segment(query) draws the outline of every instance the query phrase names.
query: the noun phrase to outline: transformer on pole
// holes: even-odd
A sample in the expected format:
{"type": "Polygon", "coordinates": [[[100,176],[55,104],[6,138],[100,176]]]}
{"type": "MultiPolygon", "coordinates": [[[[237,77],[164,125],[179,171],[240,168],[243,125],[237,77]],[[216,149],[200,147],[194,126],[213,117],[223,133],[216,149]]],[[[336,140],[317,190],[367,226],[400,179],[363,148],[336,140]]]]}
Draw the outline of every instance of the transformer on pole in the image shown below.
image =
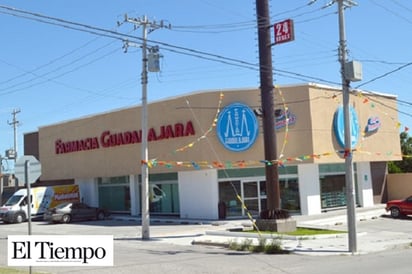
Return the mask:
{"type": "Polygon", "coordinates": [[[348,240],[349,252],[353,253],[357,252],[356,217],[356,196],[354,183],[353,164],[352,152],[353,152],[351,137],[351,126],[349,104],[350,90],[350,81],[357,81],[361,80],[362,76],[360,63],[356,62],[347,62],[345,25],[344,16],[344,11],[345,5],[354,5],[354,2],[345,0],[337,0],[338,4],[339,26],[339,59],[341,67],[343,101],[344,119],[344,135],[345,151],[344,155],[345,161],[345,175],[346,197],[347,210],[348,230],[348,240]]]}
{"type": "MultiPolygon", "coordinates": [[[[142,26],[142,42],[141,46],[142,50],[142,70],[141,74],[142,94],[141,126],[142,132],[141,155],[141,201],[142,209],[141,207],[142,230],[142,240],[150,240],[150,215],[149,200],[150,196],[148,162],[148,122],[147,97],[148,71],[152,72],[156,72],[160,71],[159,59],[161,56],[159,53],[159,49],[157,46],[149,49],[149,53],[148,55],[147,37],[148,33],[160,28],[170,28],[170,25],[165,26],[162,20],[159,25],[155,22],[150,22],[145,15],[141,18],[129,18],[126,14],[125,21],[134,24],[136,28],[142,26]]],[[[126,41],[126,49],[130,43],[126,41]]]]}

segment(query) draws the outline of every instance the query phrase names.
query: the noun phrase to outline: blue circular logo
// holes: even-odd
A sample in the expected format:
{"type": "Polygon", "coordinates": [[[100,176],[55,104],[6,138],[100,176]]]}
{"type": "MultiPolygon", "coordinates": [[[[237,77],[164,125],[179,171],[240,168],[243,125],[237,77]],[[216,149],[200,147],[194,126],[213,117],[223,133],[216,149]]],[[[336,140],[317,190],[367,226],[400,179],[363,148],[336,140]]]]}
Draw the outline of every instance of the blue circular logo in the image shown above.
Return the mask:
{"type": "MultiPolygon", "coordinates": [[[[344,117],[344,113],[343,106],[340,106],[336,111],[334,117],[334,123],[333,123],[335,135],[337,140],[339,144],[342,148],[345,148],[345,138],[344,117]]],[[[356,112],[352,106],[349,107],[350,131],[350,135],[351,141],[350,148],[355,148],[358,142],[359,136],[360,136],[359,127],[358,117],[356,112]]]]}
{"type": "Polygon", "coordinates": [[[232,103],[224,108],[219,114],[216,127],[218,139],[226,149],[237,152],[249,149],[255,142],[257,138],[259,130],[259,127],[257,119],[253,111],[246,105],[242,103],[232,103]]]}

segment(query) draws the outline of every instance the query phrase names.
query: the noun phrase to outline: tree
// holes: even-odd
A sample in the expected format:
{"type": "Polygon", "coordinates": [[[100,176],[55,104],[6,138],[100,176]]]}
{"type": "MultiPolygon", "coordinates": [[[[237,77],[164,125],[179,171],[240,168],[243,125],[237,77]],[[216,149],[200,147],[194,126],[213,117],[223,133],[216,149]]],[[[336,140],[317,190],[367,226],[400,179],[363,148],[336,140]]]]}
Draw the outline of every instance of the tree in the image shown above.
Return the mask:
{"type": "Polygon", "coordinates": [[[403,173],[412,172],[412,136],[411,138],[405,130],[404,132],[400,133],[400,140],[402,156],[402,161],[393,161],[388,163],[388,169],[389,173],[403,173]]]}

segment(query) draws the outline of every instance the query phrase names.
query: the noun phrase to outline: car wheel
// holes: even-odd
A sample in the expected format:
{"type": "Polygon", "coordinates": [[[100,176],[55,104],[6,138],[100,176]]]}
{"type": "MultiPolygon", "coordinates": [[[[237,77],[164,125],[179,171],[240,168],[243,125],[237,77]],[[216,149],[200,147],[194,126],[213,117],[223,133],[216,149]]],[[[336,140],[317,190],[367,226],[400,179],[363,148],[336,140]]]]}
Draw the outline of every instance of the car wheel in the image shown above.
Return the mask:
{"type": "Polygon", "coordinates": [[[62,216],[62,222],[65,223],[70,223],[71,221],[71,216],[68,214],[66,214],[62,216]]]}
{"type": "Polygon", "coordinates": [[[397,218],[401,217],[401,213],[399,208],[395,207],[393,207],[390,209],[391,217],[396,218],[397,218]]]}
{"type": "Polygon", "coordinates": [[[22,223],[24,221],[25,217],[23,213],[17,213],[14,218],[14,222],[17,223],[22,223]]]}
{"type": "Polygon", "coordinates": [[[97,220],[104,220],[105,219],[105,215],[104,211],[99,211],[97,214],[97,220]]]}

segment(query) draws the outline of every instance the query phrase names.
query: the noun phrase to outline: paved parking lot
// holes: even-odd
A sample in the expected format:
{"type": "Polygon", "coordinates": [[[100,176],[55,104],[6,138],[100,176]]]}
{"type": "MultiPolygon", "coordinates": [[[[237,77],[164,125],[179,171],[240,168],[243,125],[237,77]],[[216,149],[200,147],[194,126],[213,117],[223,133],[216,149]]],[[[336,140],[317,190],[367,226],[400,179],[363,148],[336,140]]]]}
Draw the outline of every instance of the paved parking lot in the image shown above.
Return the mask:
{"type": "MultiPolygon", "coordinates": [[[[139,221],[123,220],[105,220],[101,221],[88,221],[65,224],[53,224],[41,221],[32,221],[32,235],[113,235],[114,239],[122,239],[139,240],[141,237],[141,225],[139,221]]],[[[213,230],[222,229],[221,226],[212,225],[211,223],[201,224],[182,224],[161,222],[157,222],[150,226],[150,237],[154,239],[167,241],[168,238],[178,237],[182,239],[182,244],[190,245],[193,237],[203,234],[207,230],[213,230]]],[[[28,235],[28,223],[14,224],[2,224],[0,220],[0,237],[4,238],[8,235],[28,235]]],[[[173,240],[176,244],[180,241],[173,240]]]]}
{"type": "MultiPolygon", "coordinates": [[[[292,241],[285,242],[291,247],[300,248],[302,252],[293,254],[276,256],[263,254],[253,254],[246,252],[236,252],[220,247],[201,245],[192,245],[193,240],[208,237],[205,232],[219,232],[224,231],[228,228],[241,226],[246,220],[187,223],[182,224],[166,222],[157,222],[150,226],[150,241],[141,241],[141,225],[136,219],[95,221],[64,224],[51,224],[40,221],[32,221],[32,235],[114,235],[114,267],[33,267],[33,271],[43,271],[49,273],[168,273],[283,273],[311,273],[315,271],[319,273],[369,273],[372,266],[375,274],[388,272],[395,261],[399,273],[409,273],[408,263],[412,254],[412,249],[408,248],[412,242],[412,218],[400,219],[381,217],[364,219],[357,222],[359,236],[358,241],[358,249],[364,249],[366,245],[376,249],[374,253],[364,253],[352,256],[342,256],[342,251],[348,247],[345,239],[339,239],[292,241]],[[405,245],[396,247],[392,245],[396,241],[405,245]],[[334,265],[339,265],[335,272],[330,270],[335,270],[334,265]],[[386,245],[387,249],[377,249],[386,245]],[[328,259],[322,256],[317,255],[329,255],[328,259]],[[316,256],[301,256],[303,254],[316,256]],[[383,257],[381,252],[386,252],[383,257]]],[[[4,224],[0,223],[0,250],[7,250],[7,235],[27,235],[28,229],[28,223],[15,224],[4,224]]],[[[322,225],[345,230],[345,224],[341,222],[326,224],[323,219],[322,225]]],[[[0,266],[7,266],[7,258],[5,252],[0,252],[0,266]]]]}

